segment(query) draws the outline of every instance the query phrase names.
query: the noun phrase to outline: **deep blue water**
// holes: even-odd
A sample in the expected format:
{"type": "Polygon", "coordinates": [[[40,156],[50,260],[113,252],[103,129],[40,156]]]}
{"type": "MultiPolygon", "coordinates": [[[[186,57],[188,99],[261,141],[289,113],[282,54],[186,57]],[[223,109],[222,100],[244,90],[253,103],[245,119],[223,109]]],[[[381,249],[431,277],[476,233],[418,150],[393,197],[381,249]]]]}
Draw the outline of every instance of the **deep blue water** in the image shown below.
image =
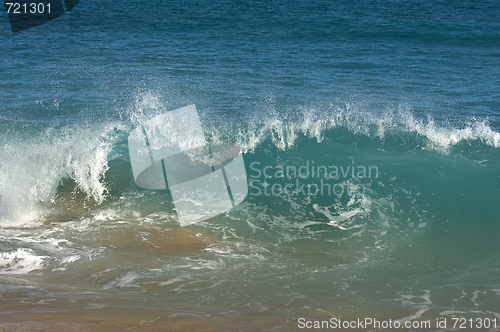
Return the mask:
{"type": "MultiPolygon", "coordinates": [[[[500,7],[499,1],[179,1],[149,2],[82,0],[71,12],[53,21],[19,33],[12,33],[3,7],[0,15],[0,273],[22,277],[22,282],[1,278],[2,306],[12,309],[17,302],[36,303],[49,297],[56,300],[50,310],[135,309],[156,310],[164,320],[173,314],[183,317],[267,315],[270,324],[248,330],[294,330],[298,318],[329,319],[329,314],[345,317],[426,318],[461,316],[497,319],[500,326],[499,237],[500,231],[497,204],[500,194],[500,7]],[[244,202],[225,214],[181,229],[168,191],[143,190],[134,183],[127,141],[128,134],[153,116],[195,103],[208,141],[235,142],[242,148],[250,192],[244,202]],[[337,177],[330,184],[360,185],[364,192],[333,194],[266,194],[265,188],[281,188],[300,179],[275,176],[279,167],[313,165],[356,168],[356,176],[337,177]],[[359,167],[376,167],[378,176],[358,176],[359,167]],[[268,165],[273,175],[266,179],[262,171],[268,165]]],[[[312,176],[299,181],[319,185],[321,180],[312,176]]],[[[237,329],[235,322],[223,326],[237,329]]]]}

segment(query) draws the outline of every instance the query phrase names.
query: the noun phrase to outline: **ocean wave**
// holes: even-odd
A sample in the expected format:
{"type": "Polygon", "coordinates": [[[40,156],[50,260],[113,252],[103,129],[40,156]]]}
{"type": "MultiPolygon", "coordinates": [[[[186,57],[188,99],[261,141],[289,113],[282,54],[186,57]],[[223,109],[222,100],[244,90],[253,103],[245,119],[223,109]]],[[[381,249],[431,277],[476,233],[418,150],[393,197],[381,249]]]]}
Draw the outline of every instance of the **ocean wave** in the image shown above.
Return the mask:
{"type": "Polygon", "coordinates": [[[272,114],[265,118],[253,118],[237,124],[217,124],[206,129],[212,140],[217,141],[231,140],[238,144],[246,152],[254,153],[264,141],[269,140],[280,150],[293,149],[302,138],[310,138],[315,139],[317,143],[322,143],[325,138],[335,139],[333,133],[335,129],[345,129],[357,136],[363,136],[377,138],[382,141],[389,135],[399,135],[401,139],[405,139],[405,134],[416,134],[421,140],[425,148],[447,154],[453,146],[466,142],[478,141],[493,148],[500,148],[500,133],[491,127],[487,119],[471,119],[461,125],[446,123],[439,123],[429,115],[427,118],[423,119],[416,116],[409,111],[397,111],[373,112],[358,109],[347,104],[344,108],[334,107],[323,110],[311,109],[299,112],[290,117],[285,114],[272,114]]]}
{"type": "Polygon", "coordinates": [[[107,189],[103,179],[103,174],[109,169],[108,162],[108,157],[115,144],[117,135],[125,128],[122,124],[104,123],[104,124],[56,127],[51,126],[35,130],[31,129],[18,132],[14,135],[1,137],[2,145],[0,152],[0,158],[3,162],[0,166],[0,225],[4,226],[13,225],[19,226],[23,224],[27,225],[38,216],[42,215],[47,212],[47,208],[57,195],[57,189],[63,179],[70,178],[86,197],[98,203],[102,202],[106,198],[107,189]]]}
{"type": "Polygon", "coordinates": [[[38,256],[34,254],[33,250],[24,248],[19,248],[13,251],[0,253],[0,274],[25,274],[34,270],[42,269],[42,264],[46,256],[38,256]]]}
{"type": "MultiPolygon", "coordinates": [[[[116,199],[124,193],[140,190],[134,185],[128,153],[127,136],[133,129],[166,110],[154,94],[148,93],[135,101],[131,109],[124,111],[120,120],[103,120],[97,123],[76,125],[44,124],[45,127],[34,129],[30,126],[8,132],[0,137],[0,227],[30,226],[42,216],[54,213],[55,209],[63,210],[71,215],[102,204],[109,198],[116,199]]],[[[310,108],[288,114],[271,111],[268,116],[229,121],[207,115],[202,123],[207,141],[237,143],[242,150],[246,161],[275,159],[284,164],[295,164],[335,153],[339,146],[354,146],[358,151],[361,146],[369,153],[374,162],[380,158],[380,152],[392,148],[403,154],[416,149],[432,151],[439,155],[453,154],[456,147],[465,148],[475,145],[470,151],[487,150],[486,154],[500,147],[500,133],[489,124],[487,119],[471,119],[460,124],[452,124],[434,119],[429,114],[426,118],[418,117],[409,110],[388,110],[384,112],[372,112],[346,103],[344,107],[331,106],[320,109],[310,108]]],[[[189,145],[190,140],[199,140],[199,137],[178,137],[174,139],[189,145]]],[[[152,128],[149,135],[155,143],[155,132],[152,128]]]]}

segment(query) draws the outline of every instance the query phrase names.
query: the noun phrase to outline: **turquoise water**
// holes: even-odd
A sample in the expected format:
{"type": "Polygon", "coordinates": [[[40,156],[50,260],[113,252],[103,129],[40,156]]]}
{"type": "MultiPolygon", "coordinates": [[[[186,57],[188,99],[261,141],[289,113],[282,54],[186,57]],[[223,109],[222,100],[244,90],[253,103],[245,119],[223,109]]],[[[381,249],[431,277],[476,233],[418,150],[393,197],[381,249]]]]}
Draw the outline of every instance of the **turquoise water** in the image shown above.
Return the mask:
{"type": "Polygon", "coordinates": [[[297,319],[365,318],[418,321],[448,318],[448,328],[453,317],[492,319],[500,326],[499,235],[498,200],[500,196],[500,5],[494,1],[371,1],[205,2],[185,1],[156,3],[81,1],[71,12],[51,22],[13,35],[3,8],[0,14],[0,129],[0,305],[5,314],[74,314],[76,320],[95,314],[112,321],[106,328],[168,329],[169,324],[187,324],[183,329],[279,331],[299,329],[297,319]],[[195,103],[207,141],[239,144],[247,171],[249,193],[245,201],[226,213],[191,226],[180,227],[170,192],[140,189],[134,182],[128,148],[128,134],[153,116],[195,103]]]}

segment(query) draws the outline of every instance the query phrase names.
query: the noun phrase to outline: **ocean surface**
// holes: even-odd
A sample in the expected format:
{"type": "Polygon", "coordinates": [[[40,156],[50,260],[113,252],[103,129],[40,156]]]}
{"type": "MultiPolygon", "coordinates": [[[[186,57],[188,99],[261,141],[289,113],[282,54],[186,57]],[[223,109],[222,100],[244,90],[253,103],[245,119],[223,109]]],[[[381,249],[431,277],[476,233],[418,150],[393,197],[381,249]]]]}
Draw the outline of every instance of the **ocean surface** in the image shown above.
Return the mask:
{"type": "Polygon", "coordinates": [[[499,331],[500,322],[500,1],[320,1],[109,1],[81,0],[73,10],[53,21],[15,34],[11,30],[4,6],[0,10],[0,322],[14,319],[56,323],[61,321],[90,324],[97,330],[307,331],[306,322],[373,318],[381,321],[432,322],[431,328],[413,330],[448,331],[464,319],[466,331],[499,331]],[[195,103],[207,142],[236,143],[241,149],[248,180],[248,194],[243,202],[221,215],[187,226],[180,225],[170,191],[141,189],[133,179],[127,135],[153,117],[195,103]]]}

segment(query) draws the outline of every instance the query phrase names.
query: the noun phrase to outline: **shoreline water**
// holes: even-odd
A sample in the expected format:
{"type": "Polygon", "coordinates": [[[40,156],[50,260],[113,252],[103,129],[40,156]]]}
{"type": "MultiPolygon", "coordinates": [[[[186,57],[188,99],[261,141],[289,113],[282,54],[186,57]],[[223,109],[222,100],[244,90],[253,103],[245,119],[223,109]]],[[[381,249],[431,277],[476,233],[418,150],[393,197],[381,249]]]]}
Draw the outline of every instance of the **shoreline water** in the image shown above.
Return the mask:
{"type": "Polygon", "coordinates": [[[32,308],[26,312],[24,308],[19,308],[15,311],[0,314],[0,331],[163,331],[296,331],[325,330],[332,331],[441,331],[458,330],[495,332],[500,330],[498,323],[499,317],[489,314],[489,318],[476,312],[467,313],[426,309],[415,311],[350,302],[345,302],[336,307],[321,309],[297,309],[292,312],[284,310],[280,312],[253,312],[244,314],[238,313],[223,312],[200,315],[179,312],[173,313],[159,310],[106,308],[81,310],[65,310],[57,311],[53,309],[37,310],[32,308]],[[496,329],[493,324],[488,328],[478,328],[478,319],[496,319],[496,329]],[[473,328],[469,326],[472,318],[474,322],[473,328]],[[23,310],[22,315],[18,310],[23,310]]]}

